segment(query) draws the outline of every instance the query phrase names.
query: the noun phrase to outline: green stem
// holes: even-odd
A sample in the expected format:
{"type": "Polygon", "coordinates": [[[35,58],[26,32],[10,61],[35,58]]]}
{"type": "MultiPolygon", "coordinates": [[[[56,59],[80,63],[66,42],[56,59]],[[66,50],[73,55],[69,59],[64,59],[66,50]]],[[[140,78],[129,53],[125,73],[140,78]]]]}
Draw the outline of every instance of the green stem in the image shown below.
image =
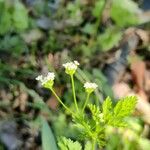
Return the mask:
{"type": "Polygon", "coordinates": [[[96,140],[94,139],[92,139],[92,150],[95,150],[96,144],[96,140]]]}
{"type": "Polygon", "coordinates": [[[84,105],[82,109],[82,113],[83,113],[86,106],[89,99],[90,93],[87,93],[87,95],[84,105]]]}
{"type": "Polygon", "coordinates": [[[78,108],[76,97],[75,90],[74,80],[73,75],[71,75],[71,79],[72,89],[74,101],[77,112],[78,112],[79,109],[78,108]]]}
{"type": "Polygon", "coordinates": [[[65,109],[73,115],[75,116],[75,114],[65,105],[56,93],[53,89],[52,87],[51,90],[53,94],[54,94],[57,99],[62,105],[65,109]]]}

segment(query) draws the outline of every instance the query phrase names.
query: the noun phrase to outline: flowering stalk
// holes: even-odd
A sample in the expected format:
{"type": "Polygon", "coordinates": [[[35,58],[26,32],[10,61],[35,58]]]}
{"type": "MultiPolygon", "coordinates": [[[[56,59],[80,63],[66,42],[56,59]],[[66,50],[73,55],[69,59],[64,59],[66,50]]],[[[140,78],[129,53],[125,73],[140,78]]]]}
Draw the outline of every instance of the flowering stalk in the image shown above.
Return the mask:
{"type": "Polygon", "coordinates": [[[52,72],[48,72],[48,74],[46,76],[40,75],[35,79],[39,81],[40,81],[42,86],[46,88],[50,89],[57,99],[62,105],[65,109],[73,115],[75,116],[75,115],[62,101],[56,93],[53,88],[54,81],[55,77],[55,74],[52,72]]]}
{"type": "Polygon", "coordinates": [[[70,62],[63,64],[63,66],[65,69],[66,74],[69,74],[71,78],[72,89],[73,97],[75,105],[77,112],[79,111],[76,98],[75,90],[74,79],[73,75],[74,75],[77,69],[79,64],[78,61],[72,61],[74,62],[70,62]]]}
{"type": "Polygon", "coordinates": [[[84,111],[86,106],[89,99],[90,93],[87,93],[87,95],[84,105],[82,109],[82,114],[84,111]]]}
{"type": "Polygon", "coordinates": [[[87,97],[85,101],[84,105],[82,109],[82,113],[83,113],[89,99],[90,94],[98,87],[97,84],[88,82],[87,81],[84,85],[85,90],[87,94],[87,97]]]}
{"type": "Polygon", "coordinates": [[[73,96],[75,105],[77,111],[79,111],[76,98],[75,88],[73,75],[71,75],[71,79],[72,87],[73,96]]]}
{"type": "Polygon", "coordinates": [[[65,109],[73,115],[75,114],[62,102],[62,101],[56,93],[53,88],[50,88],[50,89],[59,102],[60,102],[65,109]]]}

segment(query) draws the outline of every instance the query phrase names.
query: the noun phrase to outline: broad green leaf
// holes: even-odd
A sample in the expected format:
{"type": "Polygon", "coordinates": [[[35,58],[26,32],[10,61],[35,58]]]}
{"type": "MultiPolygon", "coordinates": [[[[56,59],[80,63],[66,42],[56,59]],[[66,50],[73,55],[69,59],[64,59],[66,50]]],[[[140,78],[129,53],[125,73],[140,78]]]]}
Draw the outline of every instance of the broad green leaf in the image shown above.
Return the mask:
{"type": "Polygon", "coordinates": [[[105,32],[99,35],[97,39],[98,43],[100,46],[102,50],[103,51],[107,51],[114,47],[114,46],[118,46],[117,45],[121,39],[122,33],[115,28],[107,28],[105,32]]]}
{"type": "Polygon", "coordinates": [[[55,139],[52,132],[50,127],[49,126],[47,122],[43,117],[42,120],[42,132],[41,130],[42,134],[42,150],[58,150],[55,140],[55,139]]]}
{"type": "Polygon", "coordinates": [[[93,16],[97,17],[97,18],[101,16],[103,9],[103,8],[105,4],[105,0],[97,0],[94,7],[92,11],[93,16]]]}
{"type": "Polygon", "coordinates": [[[75,141],[75,142],[70,139],[68,139],[64,137],[62,137],[59,141],[58,143],[60,150],[81,150],[82,149],[81,144],[77,141],[75,141]]]}
{"type": "MultiPolygon", "coordinates": [[[[6,33],[10,30],[11,30],[11,25],[12,27],[11,20],[11,15],[7,9],[4,9],[0,10],[0,35],[2,35],[6,33]]],[[[1,2],[0,4],[1,6],[1,2]]]]}
{"type": "Polygon", "coordinates": [[[28,17],[27,10],[21,2],[17,1],[16,1],[14,6],[14,10],[12,16],[13,24],[15,29],[19,31],[22,30],[26,29],[28,26],[28,17]]]}
{"type": "Polygon", "coordinates": [[[123,27],[129,25],[133,25],[138,23],[138,20],[137,15],[140,11],[140,9],[138,7],[137,3],[133,2],[135,1],[129,0],[113,0],[113,3],[111,9],[111,17],[115,22],[118,26],[123,27]]]}

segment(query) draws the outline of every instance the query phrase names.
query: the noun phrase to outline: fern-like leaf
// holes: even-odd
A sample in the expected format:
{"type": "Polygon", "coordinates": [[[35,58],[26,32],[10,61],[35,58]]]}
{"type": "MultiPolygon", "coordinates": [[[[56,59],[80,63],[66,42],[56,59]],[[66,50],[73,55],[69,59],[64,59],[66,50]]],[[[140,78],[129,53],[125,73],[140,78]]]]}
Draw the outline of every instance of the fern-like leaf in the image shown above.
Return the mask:
{"type": "Polygon", "coordinates": [[[130,96],[126,97],[122,99],[121,98],[115,107],[114,110],[114,115],[118,118],[120,118],[128,116],[134,111],[137,101],[137,98],[134,96],[130,96]]]}
{"type": "Polygon", "coordinates": [[[102,109],[105,122],[108,122],[108,119],[109,121],[112,116],[112,102],[110,98],[111,97],[107,97],[105,101],[103,102],[102,109]]]}
{"type": "Polygon", "coordinates": [[[75,142],[70,139],[68,139],[64,137],[63,137],[59,140],[58,145],[60,149],[61,150],[81,150],[82,149],[81,144],[77,141],[75,141],[75,142]]]}
{"type": "Polygon", "coordinates": [[[92,117],[94,121],[98,121],[99,123],[100,117],[101,112],[99,108],[100,107],[95,106],[97,105],[90,104],[89,107],[90,110],[92,114],[92,117]]]}

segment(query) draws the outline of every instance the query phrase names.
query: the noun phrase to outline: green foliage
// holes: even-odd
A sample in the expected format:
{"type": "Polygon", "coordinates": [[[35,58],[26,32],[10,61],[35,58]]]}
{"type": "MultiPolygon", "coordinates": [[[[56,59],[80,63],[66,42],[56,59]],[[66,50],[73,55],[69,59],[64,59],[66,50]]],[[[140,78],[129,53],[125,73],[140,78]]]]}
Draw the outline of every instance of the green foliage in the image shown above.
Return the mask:
{"type": "Polygon", "coordinates": [[[119,118],[128,116],[129,115],[133,112],[134,109],[137,102],[137,101],[136,97],[132,96],[128,97],[126,97],[122,99],[121,98],[115,107],[114,110],[114,115],[119,118]]]}
{"type": "Polygon", "coordinates": [[[91,142],[87,141],[89,142],[86,142],[84,150],[91,150],[92,149],[92,145],[91,142]]]}
{"type": "Polygon", "coordinates": [[[42,136],[42,149],[44,150],[48,150],[52,149],[53,150],[58,150],[56,144],[53,134],[48,124],[44,118],[42,118],[42,130],[41,128],[42,136]]]}
{"type": "Polygon", "coordinates": [[[135,118],[131,117],[132,118],[127,118],[126,120],[129,125],[128,128],[124,128],[120,127],[116,129],[116,128],[108,126],[107,125],[106,131],[106,135],[107,143],[105,147],[106,150],[113,150],[120,149],[120,146],[122,150],[148,150],[150,145],[150,143],[145,137],[141,136],[141,131],[143,130],[143,126],[142,123],[139,118],[135,118]],[[135,129],[136,127],[136,131],[135,129]],[[139,131],[140,129],[140,133],[139,131]]]}
{"type": "Polygon", "coordinates": [[[120,40],[121,40],[122,34],[119,30],[116,29],[111,27],[112,28],[107,28],[105,32],[101,34],[98,35],[97,39],[100,46],[103,51],[105,51],[109,50],[115,46],[117,46],[120,40]]]}
{"type": "Polygon", "coordinates": [[[129,0],[113,0],[113,3],[111,9],[111,16],[112,18],[118,26],[123,27],[125,26],[137,24],[138,22],[137,13],[138,15],[139,9],[137,3],[133,2],[135,1],[129,0]]]}
{"type": "Polygon", "coordinates": [[[119,101],[113,109],[112,107],[112,103],[110,99],[111,98],[107,98],[105,102],[103,104],[103,111],[105,123],[106,122],[108,123],[108,125],[117,126],[125,126],[126,124],[124,120],[124,117],[126,117],[130,115],[133,111],[137,102],[137,98],[133,96],[129,96],[131,97],[126,97],[123,99],[119,100],[119,101]]]}
{"type": "Polygon", "coordinates": [[[58,143],[58,147],[59,145],[60,150],[81,150],[82,148],[80,143],[76,141],[75,142],[70,139],[68,139],[64,137],[60,138],[60,139],[58,143]]]}
{"type": "Polygon", "coordinates": [[[95,3],[95,5],[93,9],[92,10],[93,17],[94,15],[95,17],[98,18],[101,16],[105,3],[106,0],[97,0],[95,3]]]}
{"type": "Polygon", "coordinates": [[[16,31],[21,31],[27,28],[28,26],[28,16],[27,11],[23,4],[17,0],[15,0],[14,6],[13,10],[14,8],[12,15],[12,21],[13,21],[12,23],[16,31]]]}
{"type": "Polygon", "coordinates": [[[14,32],[22,31],[28,27],[28,17],[27,10],[24,6],[19,0],[14,0],[12,3],[10,0],[2,1],[4,0],[0,1],[0,35],[3,35],[9,32],[16,31],[14,32]]]}
{"type": "Polygon", "coordinates": [[[103,103],[102,107],[102,111],[101,113],[100,108],[92,104],[89,105],[89,108],[91,112],[91,117],[87,116],[77,115],[79,116],[74,119],[74,121],[79,129],[80,128],[84,138],[87,137],[85,138],[96,140],[100,147],[105,145],[105,130],[107,125],[110,125],[114,127],[124,127],[126,124],[125,118],[129,116],[133,111],[135,108],[136,103],[137,101],[136,97],[132,96],[128,97],[124,97],[126,98],[120,100],[119,101],[115,106],[115,107],[112,106],[112,102],[110,98],[108,96],[106,99],[103,103]]]}
{"type": "Polygon", "coordinates": [[[102,106],[102,110],[104,117],[104,119],[107,123],[109,121],[112,116],[112,102],[110,98],[111,97],[107,97],[105,101],[104,101],[102,106]]]}
{"type": "Polygon", "coordinates": [[[99,107],[98,107],[95,105],[90,104],[89,107],[90,110],[92,114],[93,120],[97,122],[97,124],[100,120],[101,121],[100,119],[101,117],[101,113],[99,107]]]}

